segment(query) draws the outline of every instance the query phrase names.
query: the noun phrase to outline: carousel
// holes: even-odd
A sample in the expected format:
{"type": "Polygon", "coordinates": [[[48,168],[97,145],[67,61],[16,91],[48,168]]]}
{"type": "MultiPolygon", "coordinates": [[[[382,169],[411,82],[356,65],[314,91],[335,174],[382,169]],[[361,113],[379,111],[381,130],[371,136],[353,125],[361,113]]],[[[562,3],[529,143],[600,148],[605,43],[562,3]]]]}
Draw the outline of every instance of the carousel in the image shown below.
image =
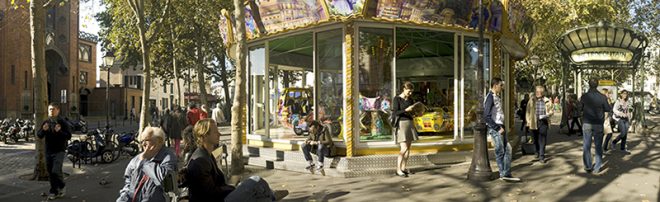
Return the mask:
{"type": "MultiPolygon", "coordinates": [[[[392,98],[401,93],[401,85],[408,80],[415,85],[413,99],[424,104],[425,112],[413,120],[421,139],[413,144],[409,167],[430,167],[444,163],[465,162],[471,155],[475,123],[478,100],[477,60],[479,53],[484,55],[484,79],[487,83],[493,76],[509,81],[513,79],[512,62],[526,56],[527,51],[524,45],[530,40],[532,24],[518,0],[484,0],[485,46],[483,54],[478,52],[478,0],[423,0],[413,1],[391,0],[322,0],[288,1],[265,0],[246,2],[246,24],[248,41],[247,96],[245,136],[251,164],[292,170],[296,170],[295,161],[305,164],[298,147],[308,136],[308,122],[318,120],[327,126],[334,138],[333,166],[341,176],[360,175],[394,169],[398,149],[390,122],[392,98]]],[[[234,20],[225,10],[220,25],[223,40],[230,48],[233,44],[234,20]]],[[[505,101],[507,117],[513,117],[514,82],[506,82],[505,101]]],[[[513,120],[509,119],[506,127],[513,128],[513,120]]]]}

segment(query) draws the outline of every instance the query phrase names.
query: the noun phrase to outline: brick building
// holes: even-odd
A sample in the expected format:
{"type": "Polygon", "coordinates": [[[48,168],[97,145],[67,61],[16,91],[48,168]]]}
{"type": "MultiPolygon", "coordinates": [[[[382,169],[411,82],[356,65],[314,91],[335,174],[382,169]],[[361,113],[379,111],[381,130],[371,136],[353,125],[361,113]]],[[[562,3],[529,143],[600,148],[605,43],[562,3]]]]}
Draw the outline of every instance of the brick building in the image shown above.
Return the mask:
{"type": "MultiPolygon", "coordinates": [[[[94,86],[95,74],[96,59],[96,42],[94,37],[79,32],[79,0],[68,0],[64,4],[47,9],[45,22],[46,40],[46,46],[45,50],[48,90],[47,90],[49,102],[61,102],[63,114],[67,114],[80,112],[85,114],[89,106],[85,104],[94,86]],[[83,95],[84,99],[80,99],[79,95],[83,95]],[[83,39],[78,39],[81,34],[83,39]]],[[[18,9],[10,8],[10,1],[2,0],[0,6],[0,117],[30,117],[33,111],[33,86],[31,64],[30,43],[30,32],[28,6],[25,1],[15,1],[20,5],[18,9]]]]}

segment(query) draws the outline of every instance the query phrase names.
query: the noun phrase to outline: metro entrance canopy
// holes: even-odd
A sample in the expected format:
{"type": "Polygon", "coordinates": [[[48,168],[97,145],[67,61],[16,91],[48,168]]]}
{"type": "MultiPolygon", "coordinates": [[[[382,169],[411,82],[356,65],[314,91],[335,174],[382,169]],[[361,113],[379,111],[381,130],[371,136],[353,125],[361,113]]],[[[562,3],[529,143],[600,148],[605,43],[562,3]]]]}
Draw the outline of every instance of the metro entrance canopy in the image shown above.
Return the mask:
{"type": "Polygon", "coordinates": [[[570,66],[576,69],[636,69],[639,65],[644,53],[644,51],[648,44],[647,38],[643,35],[622,27],[617,27],[605,22],[599,22],[599,23],[573,29],[568,31],[560,37],[556,44],[560,51],[563,59],[570,62],[570,66]]]}

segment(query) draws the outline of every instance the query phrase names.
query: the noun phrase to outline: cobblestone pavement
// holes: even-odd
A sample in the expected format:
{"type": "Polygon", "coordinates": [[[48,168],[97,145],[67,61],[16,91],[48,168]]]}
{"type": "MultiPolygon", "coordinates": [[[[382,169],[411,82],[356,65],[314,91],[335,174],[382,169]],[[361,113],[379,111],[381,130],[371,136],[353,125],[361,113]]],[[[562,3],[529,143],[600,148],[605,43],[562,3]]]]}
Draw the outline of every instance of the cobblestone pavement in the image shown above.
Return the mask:
{"type": "MultiPolygon", "coordinates": [[[[522,183],[508,183],[497,180],[486,182],[470,182],[465,179],[469,163],[460,164],[440,169],[420,171],[407,178],[391,176],[372,176],[353,178],[338,178],[294,172],[267,169],[249,166],[246,175],[259,175],[266,179],[274,190],[288,190],[290,194],[281,201],[440,201],[591,201],[596,202],[607,201],[633,201],[644,202],[657,201],[660,197],[660,152],[657,148],[660,143],[660,134],[658,130],[650,131],[645,134],[630,133],[628,146],[633,154],[627,155],[616,151],[606,155],[604,168],[608,170],[601,175],[588,174],[583,171],[582,158],[582,138],[559,133],[557,125],[552,125],[550,132],[547,153],[548,163],[544,164],[533,160],[533,155],[520,156],[520,151],[515,152],[512,171],[514,175],[523,179],[522,183]]],[[[67,179],[67,196],[59,201],[114,201],[122,184],[121,176],[129,159],[125,158],[110,164],[84,165],[82,169],[72,169],[70,164],[65,165],[65,172],[72,173],[67,179]],[[98,184],[101,179],[107,179],[111,184],[103,185],[98,184]]],[[[0,201],[39,201],[44,199],[39,194],[47,190],[48,182],[36,182],[19,179],[12,174],[5,174],[0,179],[0,201]]],[[[30,154],[21,153],[12,155],[2,155],[9,158],[30,154]]],[[[491,159],[490,164],[493,171],[497,171],[496,163],[491,159]]],[[[0,162],[9,161],[0,157],[0,162]]]]}

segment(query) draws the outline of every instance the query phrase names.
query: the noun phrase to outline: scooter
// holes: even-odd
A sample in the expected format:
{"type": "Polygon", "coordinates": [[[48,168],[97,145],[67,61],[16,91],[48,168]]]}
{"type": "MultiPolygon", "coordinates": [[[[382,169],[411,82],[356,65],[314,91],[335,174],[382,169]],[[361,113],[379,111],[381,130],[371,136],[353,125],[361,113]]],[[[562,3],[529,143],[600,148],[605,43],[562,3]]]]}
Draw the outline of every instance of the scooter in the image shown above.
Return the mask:
{"type": "Polygon", "coordinates": [[[116,139],[118,143],[118,147],[121,151],[122,152],[127,154],[131,156],[133,156],[137,155],[140,151],[139,142],[138,144],[136,136],[137,132],[126,132],[128,133],[118,134],[116,135],[116,139]]]}
{"type": "Polygon", "coordinates": [[[118,154],[114,152],[116,145],[114,142],[106,142],[104,137],[100,134],[104,134],[104,131],[97,129],[92,131],[86,135],[86,139],[82,140],[75,140],[70,143],[67,148],[67,156],[73,163],[83,160],[90,163],[92,158],[101,158],[102,162],[106,163],[110,163],[118,158],[118,154]]]}

